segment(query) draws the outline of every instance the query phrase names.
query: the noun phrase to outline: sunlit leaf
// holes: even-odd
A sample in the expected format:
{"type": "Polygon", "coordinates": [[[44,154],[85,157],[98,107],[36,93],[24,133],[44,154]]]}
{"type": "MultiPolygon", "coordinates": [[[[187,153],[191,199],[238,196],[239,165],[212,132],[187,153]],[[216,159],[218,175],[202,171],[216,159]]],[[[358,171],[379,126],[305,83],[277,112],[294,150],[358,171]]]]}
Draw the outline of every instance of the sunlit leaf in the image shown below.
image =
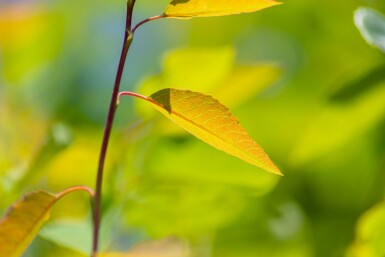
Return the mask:
{"type": "Polygon", "coordinates": [[[0,257],[17,257],[21,255],[37,234],[40,228],[48,218],[52,206],[58,199],[58,197],[45,191],[39,191],[27,195],[20,201],[13,206],[5,217],[0,222],[0,257]]]}
{"type": "Polygon", "coordinates": [[[175,238],[169,238],[161,240],[142,243],[135,247],[130,251],[126,253],[105,253],[100,255],[100,257],[189,257],[190,255],[188,245],[184,242],[175,238]]]}
{"type": "Polygon", "coordinates": [[[361,7],[355,13],[355,23],[362,35],[368,43],[379,48],[385,53],[385,16],[377,11],[369,8],[365,8],[361,7]]]}
{"type": "Polygon", "coordinates": [[[71,188],[59,194],[52,194],[45,191],[39,191],[28,194],[12,206],[4,217],[0,221],[0,257],[20,257],[35,237],[42,226],[47,220],[49,217],[52,206],[62,197],[68,193],[85,189],[71,188]]]}
{"type": "MultiPolygon", "coordinates": [[[[138,89],[140,94],[148,95],[165,87],[165,85],[171,88],[181,89],[188,88],[195,91],[204,92],[218,97],[228,108],[234,108],[243,104],[252,99],[279,79],[281,75],[281,70],[277,65],[270,63],[261,63],[250,65],[235,65],[235,53],[233,49],[228,47],[215,48],[211,47],[209,48],[184,48],[175,50],[170,52],[165,56],[163,64],[163,72],[157,75],[150,77],[143,82],[138,89]]],[[[181,129],[170,126],[163,118],[156,122],[157,130],[169,134],[179,134],[184,133],[181,129]]],[[[138,100],[137,108],[142,117],[147,117],[153,114],[155,110],[143,102],[138,100]]]]}
{"type": "Polygon", "coordinates": [[[163,14],[167,17],[179,18],[198,17],[220,16],[225,15],[229,15],[243,13],[248,13],[258,11],[281,3],[271,0],[173,0],[169,5],[163,14]]]}
{"type": "Polygon", "coordinates": [[[172,89],[163,89],[150,96],[147,100],[154,104],[157,110],[176,123],[200,139],[216,148],[263,169],[269,172],[282,175],[281,173],[261,147],[252,139],[228,109],[210,96],[201,93],[184,90],[172,89]]]}
{"type": "MultiPolygon", "coordinates": [[[[282,71],[276,64],[270,63],[259,63],[251,65],[235,65],[235,54],[233,49],[228,47],[212,48],[197,48],[195,47],[178,49],[170,52],[165,56],[163,64],[163,72],[157,75],[150,77],[141,84],[138,90],[142,95],[148,95],[167,86],[176,89],[190,88],[195,91],[206,92],[209,94],[217,96],[228,108],[235,108],[244,104],[253,99],[280,78],[282,71]]],[[[136,104],[138,111],[146,120],[151,116],[151,122],[158,133],[170,135],[185,135],[186,131],[170,123],[164,119],[158,119],[153,117],[155,110],[146,103],[137,100],[136,104]]]]}

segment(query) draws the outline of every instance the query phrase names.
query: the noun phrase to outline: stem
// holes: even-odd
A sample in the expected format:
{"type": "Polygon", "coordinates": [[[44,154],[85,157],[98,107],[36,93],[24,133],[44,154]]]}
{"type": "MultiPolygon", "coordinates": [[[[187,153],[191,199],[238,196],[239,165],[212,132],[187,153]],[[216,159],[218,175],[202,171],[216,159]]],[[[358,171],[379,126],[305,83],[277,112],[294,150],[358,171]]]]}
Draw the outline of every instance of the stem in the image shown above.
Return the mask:
{"type": "Polygon", "coordinates": [[[133,9],[135,4],[135,0],[128,0],[127,4],[126,23],[124,41],[121,54],[112,94],[107,118],[105,126],[102,144],[99,158],[96,182],[96,187],[94,201],[94,208],[93,213],[94,217],[93,232],[93,236],[92,257],[97,257],[98,250],[99,246],[99,238],[101,218],[102,187],[103,179],[104,167],[108,146],[114,119],[117,107],[117,101],[122,77],[126,59],[127,55],[133,39],[131,29],[132,17],[133,9]]]}
{"type": "Polygon", "coordinates": [[[166,17],[163,13],[162,15],[159,15],[148,18],[142,21],[135,25],[133,29],[132,30],[133,35],[137,29],[142,25],[148,22],[159,19],[166,18],[167,16],[166,17]]]}
{"type": "Polygon", "coordinates": [[[88,193],[92,200],[95,194],[93,190],[85,186],[74,186],[72,187],[67,189],[56,195],[58,199],[59,198],[60,198],[67,195],[68,194],[77,191],[84,191],[88,193]]]}
{"type": "Polygon", "coordinates": [[[118,95],[118,102],[119,104],[119,100],[121,96],[131,96],[136,97],[147,101],[151,100],[149,98],[140,94],[132,92],[128,92],[124,91],[122,93],[121,91],[118,95]]]}

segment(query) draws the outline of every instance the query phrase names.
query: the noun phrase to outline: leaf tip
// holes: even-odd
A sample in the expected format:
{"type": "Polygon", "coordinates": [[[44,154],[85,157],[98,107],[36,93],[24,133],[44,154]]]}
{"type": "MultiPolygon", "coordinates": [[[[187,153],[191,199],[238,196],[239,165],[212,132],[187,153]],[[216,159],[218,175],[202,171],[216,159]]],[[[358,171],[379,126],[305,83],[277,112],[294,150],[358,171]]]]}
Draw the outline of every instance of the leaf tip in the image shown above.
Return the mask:
{"type": "Polygon", "coordinates": [[[274,165],[274,166],[266,170],[269,172],[283,177],[284,175],[280,170],[279,168],[274,165]]]}

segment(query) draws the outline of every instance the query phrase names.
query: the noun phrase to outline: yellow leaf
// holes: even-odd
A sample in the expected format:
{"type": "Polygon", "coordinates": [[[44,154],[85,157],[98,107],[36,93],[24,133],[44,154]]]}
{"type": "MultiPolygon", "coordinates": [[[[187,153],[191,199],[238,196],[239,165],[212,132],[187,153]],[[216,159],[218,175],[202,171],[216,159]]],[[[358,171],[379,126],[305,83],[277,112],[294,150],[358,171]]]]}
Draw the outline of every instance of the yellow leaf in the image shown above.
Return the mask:
{"type": "Polygon", "coordinates": [[[248,13],[258,11],[272,6],[282,4],[272,0],[173,0],[168,6],[163,14],[167,17],[176,18],[203,17],[229,15],[243,13],[248,13]]]}
{"type": "Polygon", "coordinates": [[[68,193],[80,190],[88,190],[82,187],[75,187],[66,190],[61,193],[56,195],[43,191],[34,192],[26,195],[18,202],[11,207],[8,212],[0,221],[0,257],[20,257],[38,233],[42,226],[49,217],[52,206],[61,198],[68,193]]]}
{"type": "Polygon", "coordinates": [[[278,168],[272,162],[264,151],[248,134],[236,118],[226,107],[210,96],[201,93],[176,89],[163,89],[153,94],[148,98],[144,98],[149,102],[153,103],[157,110],[198,138],[216,148],[263,169],[269,172],[282,175],[278,168]]]}

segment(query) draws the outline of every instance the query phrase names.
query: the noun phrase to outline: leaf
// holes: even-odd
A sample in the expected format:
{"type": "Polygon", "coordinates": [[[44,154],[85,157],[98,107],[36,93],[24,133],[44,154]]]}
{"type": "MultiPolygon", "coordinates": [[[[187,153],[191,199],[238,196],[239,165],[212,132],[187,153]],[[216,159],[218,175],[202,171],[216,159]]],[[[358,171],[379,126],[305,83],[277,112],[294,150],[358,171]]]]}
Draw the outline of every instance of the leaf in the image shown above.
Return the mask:
{"type": "Polygon", "coordinates": [[[274,85],[278,80],[281,76],[282,72],[280,68],[273,64],[266,63],[258,65],[244,65],[235,67],[232,73],[228,78],[226,82],[223,86],[219,87],[212,91],[217,93],[215,95],[223,101],[227,106],[232,107],[237,107],[242,104],[247,102],[254,97],[262,92],[270,86],[274,85]]]}
{"type": "Polygon", "coordinates": [[[356,228],[356,237],[354,242],[349,250],[350,256],[365,257],[370,257],[385,256],[385,250],[384,246],[385,242],[385,202],[381,202],[370,209],[360,218],[356,228]]]}
{"type": "Polygon", "coordinates": [[[269,158],[262,148],[253,140],[239,123],[239,122],[226,107],[210,96],[200,93],[186,90],[172,89],[168,88],[159,91],[151,95],[147,100],[155,105],[157,110],[189,132],[198,138],[216,148],[269,172],[281,175],[282,174],[269,158]]]}
{"type": "Polygon", "coordinates": [[[39,235],[45,239],[53,242],[59,245],[67,248],[72,249],[85,254],[89,253],[91,247],[92,237],[92,226],[87,222],[79,221],[75,220],[69,221],[62,221],[48,224],[40,231],[39,235]]]}
{"type": "Polygon", "coordinates": [[[28,194],[11,208],[6,216],[0,222],[0,257],[20,257],[27,247],[32,241],[45,221],[48,219],[50,210],[52,206],[57,200],[57,196],[44,191],[40,191],[28,194]]]}
{"type": "Polygon", "coordinates": [[[272,6],[282,4],[272,0],[173,0],[168,6],[164,12],[164,16],[172,18],[206,17],[215,16],[229,15],[243,13],[248,13],[258,11],[272,6]]]}
{"type": "Polygon", "coordinates": [[[190,255],[187,243],[183,241],[176,238],[169,238],[161,240],[146,242],[142,243],[135,247],[127,253],[105,253],[100,255],[100,257],[189,257],[190,255]]]}
{"type": "Polygon", "coordinates": [[[368,8],[361,7],[356,10],[354,18],[357,27],[360,31],[365,40],[370,44],[380,49],[385,53],[385,16],[377,11],[372,9],[368,8]]]}
{"type": "MultiPolygon", "coordinates": [[[[341,103],[350,101],[360,97],[363,94],[371,90],[374,90],[377,86],[381,85],[380,82],[385,81],[385,64],[382,64],[374,68],[373,68],[363,75],[356,79],[348,82],[348,83],[331,94],[328,100],[333,103],[341,103]]],[[[362,69],[362,67],[359,68],[362,69]]]]}
{"type": "Polygon", "coordinates": [[[293,161],[297,164],[302,164],[316,159],[334,151],[340,147],[345,145],[356,137],[366,132],[371,128],[379,124],[382,118],[385,114],[385,83],[383,82],[374,86],[367,92],[361,94],[360,97],[353,100],[334,104],[330,103],[322,109],[301,135],[301,137],[297,142],[292,154],[293,161]]]}
{"type": "Polygon", "coordinates": [[[25,195],[20,201],[16,203],[9,209],[7,213],[0,221],[0,257],[20,257],[35,237],[42,226],[49,217],[52,206],[60,199],[68,193],[80,190],[85,190],[91,192],[82,187],[75,187],[66,190],[61,193],[55,195],[42,190],[25,195]]]}
{"type": "MultiPolygon", "coordinates": [[[[160,180],[158,176],[154,181],[147,184],[139,188],[140,199],[131,199],[126,205],[124,220],[128,220],[132,226],[142,228],[150,235],[156,237],[163,237],[172,234],[179,235],[188,238],[198,238],[213,231],[217,231],[226,226],[233,223],[244,210],[245,204],[245,200],[240,192],[224,185],[219,185],[169,179],[160,180]]],[[[181,167],[180,171],[183,175],[184,171],[181,167]]],[[[278,178],[278,176],[269,176],[271,177],[278,178]]],[[[198,174],[203,172],[199,170],[198,174]]]]}
{"type": "MultiPolygon", "coordinates": [[[[93,225],[89,220],[85,220],[83,218],[77,219],[78,218],[55,220],[46,224],[39,233],[39,236],[58,245],[75,251],[78,253],[82,253],[89,257],[90,248],[92,248],[92,237],[93,225]]],[[[115,223],[118,222],[116,218],[117,216],[121,216],[121,213],[114,212],[105,208],[103,215],[103,221],[100,228],[100,239],[99,248],[101,252],[108,248],[115,239],[113,235],[114,231],[110,227],[116,227],[115,223]]]]}

